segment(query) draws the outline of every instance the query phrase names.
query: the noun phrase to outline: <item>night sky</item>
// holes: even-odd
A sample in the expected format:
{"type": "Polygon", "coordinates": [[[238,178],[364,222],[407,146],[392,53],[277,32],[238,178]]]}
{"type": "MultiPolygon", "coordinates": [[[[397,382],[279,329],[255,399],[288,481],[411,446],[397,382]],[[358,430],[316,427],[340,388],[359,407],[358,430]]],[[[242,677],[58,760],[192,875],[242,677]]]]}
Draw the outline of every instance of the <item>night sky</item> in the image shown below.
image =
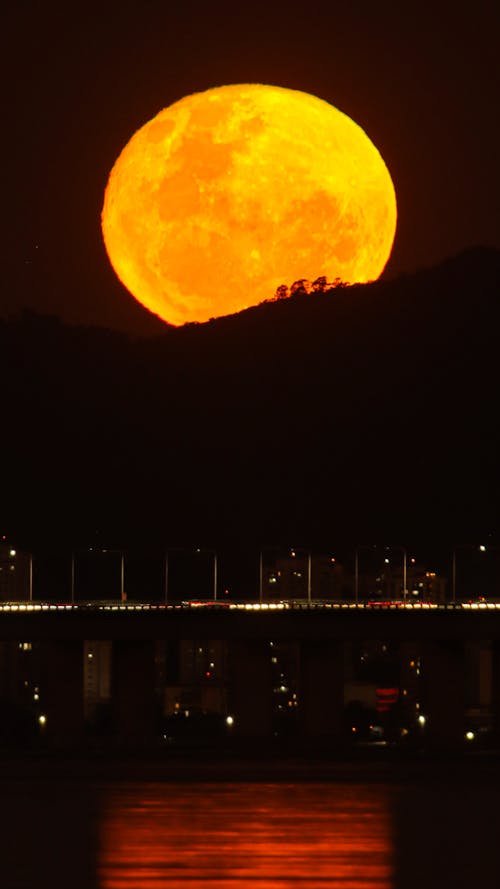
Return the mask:
{"type": "Polygon", "coordinates": [[[478,245],[500,246],[498,153],[499,137],[498,93],[499,83],[498,46],[500,6],[483,0],[462,9],[456,4],[295,2],[209,3],[113,2],[98,4],[24,2],[12,5],[3,22],[4,120],[7,126],[2,244],[7,281],[2,290],[2,311],[13,312],[27,306],[74,323],[91,323],[139,333],[154,332],[158,327],[115,278],[102,245],[100,219],[104,187],[113,162],[134,131],[161,109],[189,93],[226,83],[261,82],[307,91],[337,106],[363,127],[384,157],[396,186],[399,216],[395,246],[384,275],[391,277],[433,265],[467,247],[478,245]]]}

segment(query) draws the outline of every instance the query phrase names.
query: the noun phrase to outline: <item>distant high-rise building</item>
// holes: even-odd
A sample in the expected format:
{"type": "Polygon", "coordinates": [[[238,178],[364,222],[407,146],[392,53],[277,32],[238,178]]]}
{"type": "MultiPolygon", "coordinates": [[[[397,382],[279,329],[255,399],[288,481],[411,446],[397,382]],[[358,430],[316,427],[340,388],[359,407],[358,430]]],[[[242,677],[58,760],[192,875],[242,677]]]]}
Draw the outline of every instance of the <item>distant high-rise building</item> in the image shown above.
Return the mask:
{"type": "Polygon", "coordinates": [[[178,712],[211,713],[223,714],[226,709],[226,662],[227,656],[225,643],[220,640],[182,640],[175,645],[170,644],[167,654],[165,685],[164,711],[166,715],[172,715],[178,712]]]}

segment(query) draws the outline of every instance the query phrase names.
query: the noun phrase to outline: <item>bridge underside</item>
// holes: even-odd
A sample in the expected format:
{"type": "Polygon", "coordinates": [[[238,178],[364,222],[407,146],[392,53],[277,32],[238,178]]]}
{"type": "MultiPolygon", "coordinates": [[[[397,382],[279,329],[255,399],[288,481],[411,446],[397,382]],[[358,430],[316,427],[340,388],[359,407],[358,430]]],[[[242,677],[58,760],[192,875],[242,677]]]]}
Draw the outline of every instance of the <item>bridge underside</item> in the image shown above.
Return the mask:
{"type": "MultiPolygon", "coordinates": [[[[1,643],[0,689],[3,701],[19,702],[23,684],[36,689],[36,712],[41,736],[48,746],[79,747],[96,743],[134,748],[176,743],[176,731],[182,727],[179,743],[203,740],[204,727],[213,717],[220,729],[217,739],[222,743],[269,741],[314,745],[333,750],[346,748],[363,729],[361,713],[369,714],[385,743],[407,744],[437,750],[461,749],[469,743],[471,713],[488,713],[491,739],[498,738],[500,723],[500,642],[488,640],[479,643],[451,638],[409,639],[392,645],[391,674],[370,682],[355,677],[352,667],[361,648],[356,641],[321,637],[280,642],[258,637],[206,640],[200,637],[171,640],[129,637],[103,641],[61,638],[1,643]],[[100,673],[92,666],[101,657],[100,673]],[[110,650],[106,662],[102,652],[110,650]]],[[[388,646],[368,639],[364,648],[388,646]]]]}

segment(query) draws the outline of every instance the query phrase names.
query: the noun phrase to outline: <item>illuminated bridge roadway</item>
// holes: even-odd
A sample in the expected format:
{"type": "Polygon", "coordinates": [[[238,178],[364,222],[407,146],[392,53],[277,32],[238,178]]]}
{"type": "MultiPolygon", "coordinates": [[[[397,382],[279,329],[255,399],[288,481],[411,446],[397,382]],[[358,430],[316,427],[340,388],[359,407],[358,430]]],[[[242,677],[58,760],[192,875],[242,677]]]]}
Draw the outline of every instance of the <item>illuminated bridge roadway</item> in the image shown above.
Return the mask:
{"type": "Polygon", "coordinates": [[[111,707],[114,736],[122,743],[141,744],[153,738],[158,703],[156,675],[157,643],[185,640],[219,640],[225,643],[224,670],[220,681],[234,725],[234,733],[243,738],[264,738],[272,734],[272,692],[270,642],[295,642],[299,666],[300,730],[308,742],[339,743],[343,733],[346,643],[364,640],[389,641],[398,645],[402,688],[408,664],[419,658],[419,698],[427,721],[426,730],[429,746],[448,749],[463,744],[466,702],[467,654],[472,643],[480,653],[489,685],[493,725],[500,728],[500,603],[485,602],[448,604],[391,602],[383,603],[323,602],[314,600],[276,603],[197,602],[163,604],[114,602],[59,604],[40,602],[16,602],[0,604],[0,640],[5,651],[11,650],[14,664],[20,641],[36,643],[40,667],[40,693],[46,718],[47,740],[54,744],[77,744],[84,735],[84,641],[111,640],[111,707]]]}
{"type": "Polygon", "coordinates": [[[427,640],[456,639],[500,639],[500,602],[457,603],[451,604],[389,602],[383,603],[354,603],[350,601],[297,601],[275,603],[200,601],[167,604],[109,601],[58,604],[41,602],[13,602],[0,604],[0,640],[31,639],[181,639],[186,638],[292,640],[324,639],[339,640],[382,639],[404,641],[410,639],[427,640]]]}

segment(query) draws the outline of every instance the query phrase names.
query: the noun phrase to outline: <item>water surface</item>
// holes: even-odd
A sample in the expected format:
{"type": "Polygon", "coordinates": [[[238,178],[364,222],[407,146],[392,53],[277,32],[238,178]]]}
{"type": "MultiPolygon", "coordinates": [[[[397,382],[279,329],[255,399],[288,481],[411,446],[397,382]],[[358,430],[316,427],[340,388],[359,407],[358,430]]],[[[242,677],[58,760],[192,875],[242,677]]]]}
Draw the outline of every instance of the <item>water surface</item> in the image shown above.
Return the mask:
{"type": "Polygon", "coordinates": [[[392,889],[393,849],[391,820],[387,789],[379,786],[361,788],[357,785],[248,783],[185,785],[152,783],[111,789],[103,801],[99,856],[99,885],[104,889],[192,889],[199,886],[241,889],[254,885],[262,889],[282,889],[286,887],[324,889],[392,889]]]}
{"type": "Polygon", "coordinates": [[[287,769],[288,780],[267,780],[179,780],[170,773],[159,779],[153,762],[148,770],[122,764],[111,779],[112,763],[93,768],[86,764],[0,762],[0,889],[193,889],[197,887],[231,889],[423,889],[498,889],[500,882],[500,764],[434,763],[384,770],[336,768],[330,780],[290,780],[294,768],[287,769]]]}

